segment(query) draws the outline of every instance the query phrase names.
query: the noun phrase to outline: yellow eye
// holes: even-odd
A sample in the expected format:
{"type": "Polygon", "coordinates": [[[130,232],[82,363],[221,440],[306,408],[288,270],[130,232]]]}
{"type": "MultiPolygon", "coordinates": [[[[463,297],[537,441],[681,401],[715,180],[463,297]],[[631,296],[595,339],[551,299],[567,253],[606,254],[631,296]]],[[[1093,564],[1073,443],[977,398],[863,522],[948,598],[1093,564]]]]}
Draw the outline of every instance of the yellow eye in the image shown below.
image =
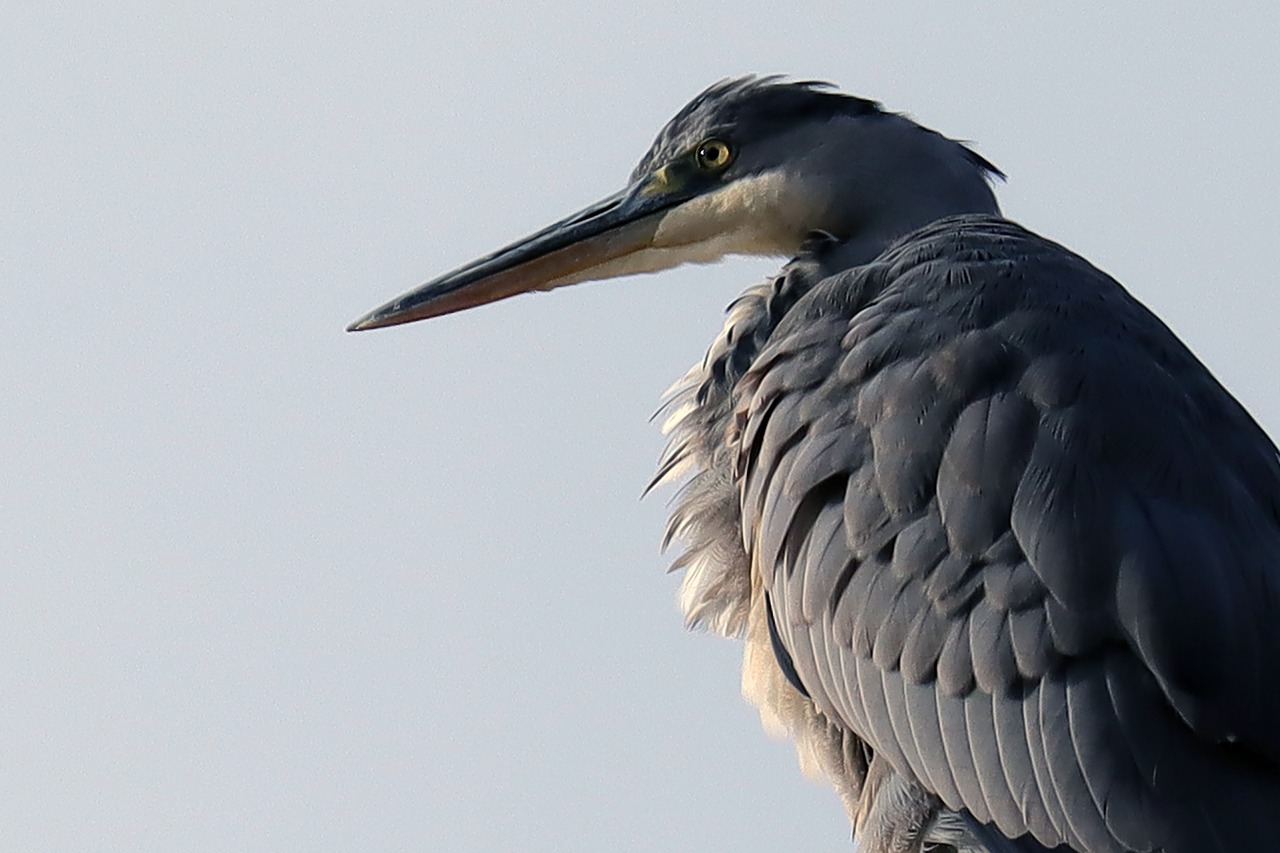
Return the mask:
{"type": "Polygon", "coordinates": [[[703,169],[716,171],[726,168],[732,159],[733,153],[728,143],[718,139],[712,138],[704,141],[698,146],[695,156],[698,166],[703,169]]]}

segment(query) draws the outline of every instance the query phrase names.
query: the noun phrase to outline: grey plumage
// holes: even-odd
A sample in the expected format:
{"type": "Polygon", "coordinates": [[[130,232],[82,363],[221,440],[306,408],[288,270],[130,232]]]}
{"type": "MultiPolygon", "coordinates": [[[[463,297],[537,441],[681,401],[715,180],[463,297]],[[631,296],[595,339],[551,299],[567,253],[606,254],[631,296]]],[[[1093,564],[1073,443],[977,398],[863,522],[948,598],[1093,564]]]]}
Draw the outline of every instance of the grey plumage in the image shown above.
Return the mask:
{"type": "Polygon", "coordinates": [[[1195,853],[1263,848],[1280,797],[1280,454],[1261,428],[1171,332],[1116,282],[1070,251],[1002,218],[988,184],[998,170],[967,148],[868,101],[774,78],[743,78],[708,88],[667,124],[620,196],[401,297],[352,326],[366,328],[433,316],[510,295],[737,252],[783,252],[794,257],[779,275],[739,297],[706,357],[670,390],[663,415],[671,440],[654,483],[684,479],[665,538],[684,541],[681,603],[689,623],[745,638],[744,688],[769,724],[793,735],[806,765],[828,775],[846,803],[862,851],[1046,851],[1195,853]],[[560,262],[569,246],[587,259],[560,262]]]}
{"type": "Polygon", "coordinates": [[[946,803],[1012,835],[1030,830],[1040,841],[1085,850],[1209,850],[1226,829],[1198,806],[1231,804],[1230,838],[1261,839],[1280,795],[1276,764],[1280,694],[1274,674],[1280,561],[1279,461],[1267,437],[1175,337],[1116,283],[1062,248],[994,216],[968,216],[939,221],[909,236],[872,264],[822,279],[779,325],[735,390],[744,519],[785,646],[799,677],[823,714],[843,721],[946,803]],[[842,400],[842,417],[807,415],[803,408],[812,400],[842,400]],[[813,455],[833,441],[830,430],[861,452],[813,455]],[[940,258],[963,274],[932,275],[940,258]],[[843,562],[831,559],[831,540],[841,541],[843,562]]]}

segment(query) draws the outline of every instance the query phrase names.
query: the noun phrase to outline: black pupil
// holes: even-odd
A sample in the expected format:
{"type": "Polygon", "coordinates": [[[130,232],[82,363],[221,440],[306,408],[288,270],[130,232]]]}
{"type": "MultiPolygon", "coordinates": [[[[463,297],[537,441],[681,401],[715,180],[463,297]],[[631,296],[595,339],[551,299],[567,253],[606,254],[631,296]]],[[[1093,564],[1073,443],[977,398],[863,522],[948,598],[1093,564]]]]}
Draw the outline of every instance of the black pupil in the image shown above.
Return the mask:
{"type": "Polygon", "coordinates": [[[703,146],[700,152],[702,159],[709,164],[717,164],[721,161],[723,154],[723,150],[722,146],[709,144],[703,146]]]}

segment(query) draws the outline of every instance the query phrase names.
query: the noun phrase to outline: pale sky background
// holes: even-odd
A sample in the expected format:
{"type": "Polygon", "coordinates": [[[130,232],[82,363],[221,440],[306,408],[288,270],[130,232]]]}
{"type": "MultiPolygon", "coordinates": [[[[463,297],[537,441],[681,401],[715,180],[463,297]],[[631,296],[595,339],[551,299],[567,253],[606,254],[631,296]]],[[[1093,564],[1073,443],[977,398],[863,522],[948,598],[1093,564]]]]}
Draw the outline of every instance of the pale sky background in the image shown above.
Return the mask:
{"type": "Polygon", "coordinates": [[[828,79],[968,141],[1011,176],[1000,194],[1008,215],[1088,256],[1155,308],[1274,435],[1280,433],[1279,250],[1280,14],[1276,3],[718,3],[674,2],[215,4],[4,2],[0,5],[0,540],[0,850],[299,851],[846,851],[849,830],[833,793],[800,777],[790,745],[768,739],[738,691],[738,645],[683,631],[658,545],[669,492],[638,502],[663,442],[648,418],[664,388],[704,351],[730,299],[779,263],[746,260],[528,297],[424,324],[347,336],[344,324],[401,291],[617,189],[665,119],[714,79],[757,70],[828,79]]]}

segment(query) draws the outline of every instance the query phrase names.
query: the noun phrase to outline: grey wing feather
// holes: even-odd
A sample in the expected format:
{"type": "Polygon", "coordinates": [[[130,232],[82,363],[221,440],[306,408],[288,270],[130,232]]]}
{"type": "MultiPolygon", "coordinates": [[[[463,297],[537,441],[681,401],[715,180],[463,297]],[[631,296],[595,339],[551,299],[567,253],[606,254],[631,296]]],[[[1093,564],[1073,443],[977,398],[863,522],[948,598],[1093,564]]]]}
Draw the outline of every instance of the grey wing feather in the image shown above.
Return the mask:
{"type": "MultiPolygon", "coordinates": [[[[995,721],[990,694],[975,692],[967,696],[964,704],[968,741],[975,756],[998,756],[1000,752],[995,727],[995,721]]],[[[978,773],[979,780],[991,822],[1007,834],[1018,834],[1023,831],[1024,821],[1003,773],[978,773]]]]}
{"type": "Polygon", "coordinates": [[[1280,456],[1264,432],[1161,323],[1112,280],[1063,248],[995,217],[943,220],[909,237],[876,262],[824,280],[791,310],[737,387],[734,445],[745,544],[775,607],[779,636],[816,705],[954,810],[1002,833],[1091,851],[1199,851],[1252,839],[1280,803],[1280,682],[1274,668],[1280,656],[1280,456]]]}

